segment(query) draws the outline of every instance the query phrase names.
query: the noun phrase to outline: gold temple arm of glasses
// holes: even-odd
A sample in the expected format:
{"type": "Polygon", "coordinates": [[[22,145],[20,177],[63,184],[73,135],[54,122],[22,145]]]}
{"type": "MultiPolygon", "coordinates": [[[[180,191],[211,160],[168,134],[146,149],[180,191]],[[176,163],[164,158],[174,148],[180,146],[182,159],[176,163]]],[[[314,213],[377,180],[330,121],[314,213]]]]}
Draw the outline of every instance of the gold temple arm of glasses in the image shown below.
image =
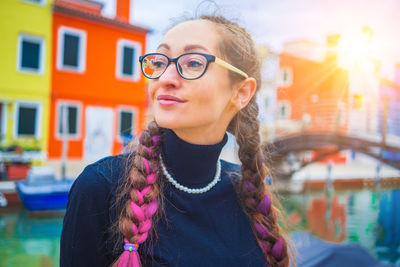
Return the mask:
{"type": "Polygon", "coordinates": [[[217,57],[215,57],[215,63],[230,70],[235,72],[245,77],[246,78],[248,78],[248,75],[246,73],[235,67],[223,60],[217,57]]]}

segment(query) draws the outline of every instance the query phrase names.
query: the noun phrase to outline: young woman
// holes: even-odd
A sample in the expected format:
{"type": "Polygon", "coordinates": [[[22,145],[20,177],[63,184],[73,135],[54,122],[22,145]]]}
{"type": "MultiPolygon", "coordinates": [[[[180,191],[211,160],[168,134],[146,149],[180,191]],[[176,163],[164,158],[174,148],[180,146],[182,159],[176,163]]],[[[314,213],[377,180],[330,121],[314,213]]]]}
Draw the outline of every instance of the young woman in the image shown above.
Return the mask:
{"type": "Polygon", "coordinates": [[[138,144],[131,153],[106,158],[88,166],[79,177],[71,190],[61,238],[61,266],[285,266],[289,265],[287,243],[277,222],[279,212],[264,180],[267,174],[260,145],[258,114],[255,96],[260,84],[260,65],[252,39],[244,29],[222,17],[212,16],[203,16],[179,23],[169,30],[158,47],[157,52],[141,56],[140,61],[143,74],[150,79],[149,92],[155,119],[141,135],[138,144]],[[219,159],[220,152],[227,140],[226,130],[234,134],[239,145],[239,155],[241,166],[229,163],[219,159]]]}

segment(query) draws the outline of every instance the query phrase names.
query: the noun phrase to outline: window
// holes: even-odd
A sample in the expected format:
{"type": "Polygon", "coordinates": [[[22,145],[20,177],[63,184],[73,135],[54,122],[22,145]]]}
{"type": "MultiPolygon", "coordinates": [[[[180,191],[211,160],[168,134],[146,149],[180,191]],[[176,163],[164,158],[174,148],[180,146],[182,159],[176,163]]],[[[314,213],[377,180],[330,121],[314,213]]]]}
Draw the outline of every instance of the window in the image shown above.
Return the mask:
{"type": "Polygon", "coordinates": [[[117,49],[116,72],[116,76],[121,79],[124,79],[136,81],[139,80],[140,76],[139,56],[141,52],[141,47],[140,43],[123,39],[119,39],[117,43],[117,49]]]}
{"type": "Polygon", "coordinates": [[[7,104],[3,102],[0,102],[0,141],[3,140],[5,140],[6,128],[7,123],[6,120],[7,116],[6,115],[6,110],[7,104]]]}
{"type": "Polygon", "coordinates": [[[75,71],[81,73],[85,71],[86,61],[86,32],[82,30],[75,29],[67,27],[60,27],[58,31],[57,64],[57,68],[60,70],[75,71]]]}
{"type": "Polygon", "coordinates": [[[289,119],[290,117],[291,109],[290,102],[285,100],[283,101],[279,101],[278,106],[278,119],[289,119]]]}
{"type": "Polygon", "coordinates": [[[134,108],[130,107],[123,107],[118,110],[119,125],[118,128],[118,137],[122,139],[123,138],[130,138],[134,135],[135,131],[135,124],[136,120],[135,115],[136,115],[136,111],[134,108]]]}
{"type": "Polygon", "coordinates": [[[34,4],[44,5],[46,2],[46,0],[22,0],[23,2],[36,3],[34,4]]]}
{"type": "Polygon", "coordinates": [[[311,102],[314,103],[318,103],[319,101],[319,95],[317,94],[312,94],[311,97],[311,102]]]}
{"type": "Polygon", "coordinates": [[[41,125],[40,121],[41,117],[41,104],[33,102],[15,102],[15,112],[14,137],[31,137],[40,138],[40,125],[41,125]]]}
{"type": "Polygon", "coordinates": [[[71,139],[78,139],[80,136],[80,115],[81,107],[80,103],[68,102],[59,102],[57,106],[57,135],[56,133],[57,138],[62,139],[64,134],[71,139]]]}
{"type": "Polygon", "coordinates": [[[352,105],[353,109],[360,110],[364,109],[363,108],[363,95],[359,94],[355,94],[353,95],[352,96],[352,105]]]}
{"type": "Polygon", "coordinates": [[[278,83],[280,87],[288,87],[292,85],[293,77],[293,73],[291,69],[287,67],[285,67],[281,69],[280,72],[278,83]]]}
{"type": "Polygon", "coordinates": [[[271,101],[269,97],[267,95],[264,99],[264,108],[267,109],[270,107],[270,103],[271,101]]]}
{"type": "Polygon", "coordinates": [[[18,71],[34,73],[43,74],[44,50],[44,43],[43,38],[38,37],[24,34],[20,34],[18,40],[18,44],[17,67],[18,71]]]}

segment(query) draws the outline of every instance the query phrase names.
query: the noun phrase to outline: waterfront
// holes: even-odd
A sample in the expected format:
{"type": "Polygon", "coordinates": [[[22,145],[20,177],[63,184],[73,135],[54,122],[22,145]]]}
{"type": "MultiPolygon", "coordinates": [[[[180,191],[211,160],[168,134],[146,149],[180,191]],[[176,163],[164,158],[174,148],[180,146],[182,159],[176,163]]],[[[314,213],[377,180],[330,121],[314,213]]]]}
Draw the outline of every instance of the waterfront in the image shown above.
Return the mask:
{"type": "MultiPolygon", "coordinates": [[[[400,189],[383,189],[378,191],[362,190],[355,191],[323,192],[308,192],[300,194],[292,194],[282,195],[282,202],[292,231],[301,230],[308,231],[319,237],[332,242],[354,242],[363,246],[380,261],[400,264],[400,189]]],[[[58,266],[60,249],[59,240],[62,227],[62,215],[52,216],[30,216],[21,206],[6,210],[0,208],[0,267],[16,267],[28,265],[34,267],[41,267],[58,266]]]]}
{"type": "Polygon", "coordinates": [[[37,217],[29,215],[28,212],[21,207],[16,207],[5,213],[0,208],[0,238],[0,267],[11,267],[27,266],[38,267],[51,267],[59,266],[59,255],[60,247],[59,243],[62,226],[62,215],[53,216],[37,217]]]}

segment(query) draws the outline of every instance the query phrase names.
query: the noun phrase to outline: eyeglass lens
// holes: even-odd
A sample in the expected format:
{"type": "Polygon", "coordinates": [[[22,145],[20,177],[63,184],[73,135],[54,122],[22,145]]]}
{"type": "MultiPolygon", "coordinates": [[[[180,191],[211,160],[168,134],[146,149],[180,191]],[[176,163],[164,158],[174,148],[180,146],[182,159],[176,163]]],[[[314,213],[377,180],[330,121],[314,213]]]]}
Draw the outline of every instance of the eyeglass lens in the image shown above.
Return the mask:
{"type": "MultiPolygon", "coordinates": [[[[201,76],[204,72],[207,65],[207,60],[205,56],[198,54],[186,54],[179,57],[177,61],[177,68],[179,73],[183,78],[190,79],[195,79],[201,76]]],[[[167,67],[169,62],[168,58],[164,55],[158,54],[145,56],[142,61],[142,69],[145,76],[149,78],[154,79],[160,77],[163,73],[167,67]]]]}

